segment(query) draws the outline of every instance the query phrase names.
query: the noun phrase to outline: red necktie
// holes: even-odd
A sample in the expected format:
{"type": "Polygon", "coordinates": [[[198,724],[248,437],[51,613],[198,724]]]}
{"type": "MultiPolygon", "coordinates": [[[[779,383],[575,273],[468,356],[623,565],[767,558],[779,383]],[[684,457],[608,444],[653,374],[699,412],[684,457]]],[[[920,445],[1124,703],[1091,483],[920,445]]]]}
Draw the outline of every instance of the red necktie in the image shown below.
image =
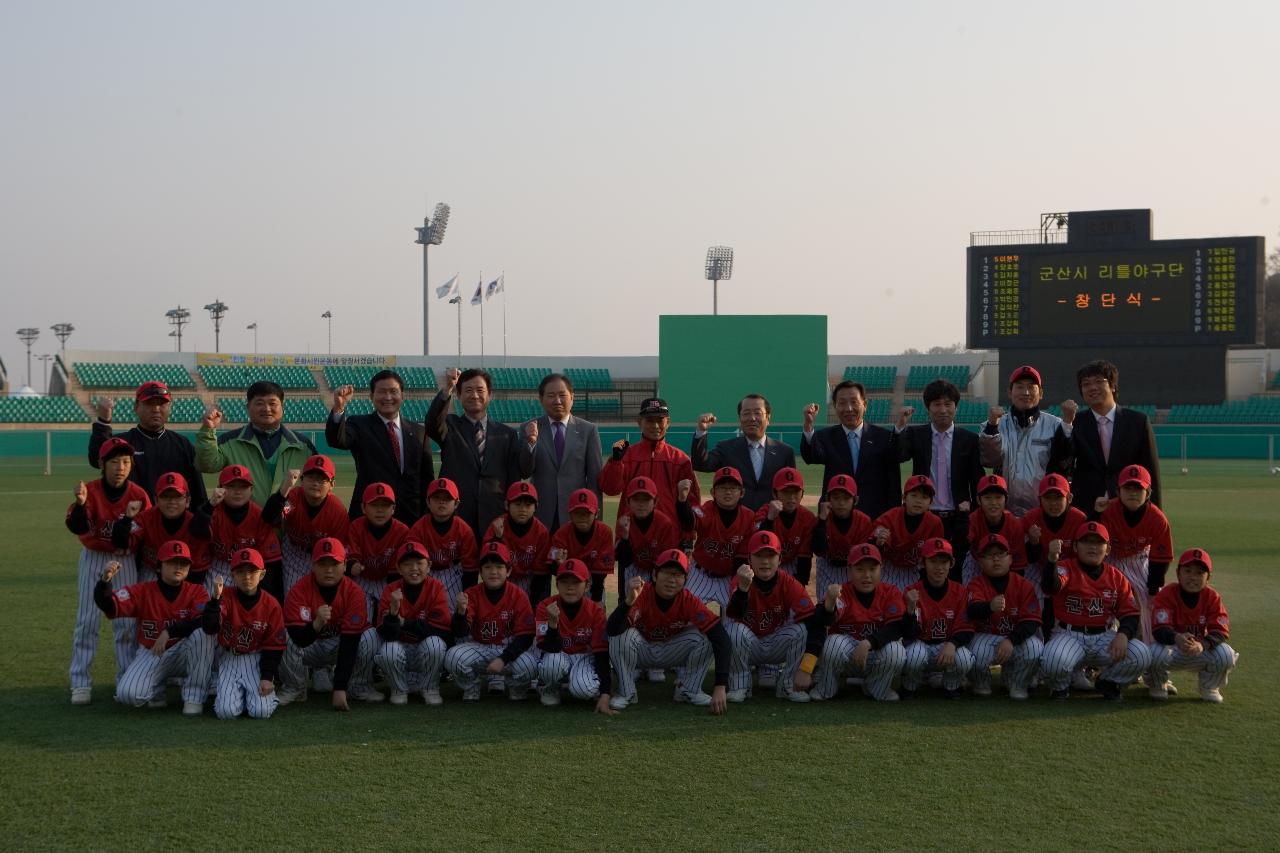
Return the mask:
{"type": "Polygon", "coordinates": [[[387,422],[390,441],[395,459],[399,470],[403,471],[403,461],[401,451],[401,446],[394,422],[387,422]]]}

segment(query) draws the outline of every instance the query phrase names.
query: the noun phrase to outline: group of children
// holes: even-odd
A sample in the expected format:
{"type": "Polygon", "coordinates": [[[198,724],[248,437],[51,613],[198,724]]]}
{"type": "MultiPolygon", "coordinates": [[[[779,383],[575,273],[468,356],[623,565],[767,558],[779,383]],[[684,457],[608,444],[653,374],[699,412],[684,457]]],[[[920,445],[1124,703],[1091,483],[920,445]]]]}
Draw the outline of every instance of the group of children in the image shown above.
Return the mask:
{"type": "Polygon", "coordinates": [[[614,715],[636,700],[636,678],[664,681],[674,671],[675,699],[722,713],[760,687],[794,703],[832,699],[849,682],[877,701],[909,698],[934,683],[946,695],[990,695],[995,665],[1011,699],[1025,699],[1038,681],[1062,699],[1096,667],[1096,691],[1110,700],[1141,676],[1152,698],[1167,698],[1171,667],[1198,671],[1202,698],[1217,703],[1235,660],[1225,608],[1208,582],[1213,562],[1203,549],[1190,549],[1177,560],[1177,583],[1162,583],[1173,556],[1168,521],[1150,501],[1150,476],[1138,465],[1123,470],[1117,500],[1094,507],[1098,522],[1071,506],[1070,485],[1058,474],[1043,478],[1039,507],[1020,519],[1006,510],[1006,482],[995,474],[982,479],[965,554],[955,554],[930,506],[935,489],[927,476],[908,478],[901,505],[873,520],[857,509],[857,483],[845,474],[833,477],[816,513],[804,506],[804,479],[794,467],[776,473],[772,501],[755,512],[742,506],[743,477],[729,466],[714,472],[710,499],[698,505],[691,480],[676,483],[674,517],[660,508],[657,484],[641,475],[627,484],[614,528],[601,521],[597,494],[585,488],[570,495],[568,523],[553,532],[534,516],[539,494],[529,482],[515,482],[506,493],[506,511],[479,536],[457,516],[459,489],[443,477],[427,486],[426,514],[410,527],[395,518],[395,493],[387,483],[372,483],[362,493],[362,515],[352,520],[333,490],[336,469],[329,457],[314,455],[260,507],[251,500],[252,474],[240,465],[225,467],[207,502],[193,508],[183,475],[167,472],[155,483],[155,506],[129,478],[134,448],[117,437],[101,445],[101,479],[78,486],[65,523],[83,542],[71,676],[73,704],[88,704],[100,614],[114,620],[118,702],[163,707],[169,681],[180,680],[184,714],[199,715],[210,692],[218,718],[270,717],[279,705],[306,700],[308,686],[331,693],[334,708],[387,698],[373,685],[378,671],[396,706],[418,693],[426,705],[442,704],[441,680],[450,678],[466,703],[479,700],[486,687],[521,702],[535,690],[544,705],[559,705],[565,694],[614,715]],[[611,614],[604,610],[605,580],[618,566],[618,604],[611,614]],[[816,557],[816,594],[807,592],[816,557]]]}

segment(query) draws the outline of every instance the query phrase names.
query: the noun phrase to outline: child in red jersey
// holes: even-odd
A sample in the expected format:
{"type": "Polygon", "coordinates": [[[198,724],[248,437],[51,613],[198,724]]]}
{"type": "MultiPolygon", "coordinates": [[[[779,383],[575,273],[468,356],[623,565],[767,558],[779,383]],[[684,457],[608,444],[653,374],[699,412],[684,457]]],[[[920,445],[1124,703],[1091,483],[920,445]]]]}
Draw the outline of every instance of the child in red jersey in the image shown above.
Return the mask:
{"type": "Polygon", "coordinates": [[[391,685],[390,704],[406,705],[411,689],[417,688],[427,705],[438,706],[443,702],[439,689],[442,668],[448,645],[452,645],[451,615],[447,593],[443,585],[429,574],[430,562],[426,546],[411,539],[402,545],[393,557],[399,579],[388,584],[382,594],[378,609],[378,633],[383,642],[376,656],[376,661],[391,685]]]}
{"type": "Polygon", "coordinates": [[[618,681],[618,689],[609,703],[614,710],[622,710],[637,700],[634,674],[637,667],[676,668],[678,678],[673,701],[708,707],[714,715],[724,714],[726,707],[726,687],[731,656],[731,644],[721,620],[684,586],[688,570],[687,555],[673,547],[657,556],[652,583],[635,576],[627,589],[627,593],[607,621],[610,656],[618,681]],[[701,689],[707,667],[713,659],[715,663],[714,688],[710,696],[701,689]]]}
{"type": "MultiPolygon", "coordinates": [[[[636,477],[628,485],[626,492],[627,511],[619,516],[617,523],[615,551],[619,567],[619,599],[624,598],[634,578],[651,579],[657,556],[671,549],[680,547],[682,535],[681,529],[676,520],[657,507],[657,490],[654,481],[647,477],[636,477]]],[[[693,492],[685,491],[686,497],[693,492]]]]}
{"type": "Polygon", "coordinates": [[[532,601],[539,601],[550,593],[550,579],[548,557],[550,546],[550,534],[545,525],[535,516],[538,498],[536,488],[528,482],[518,481],[509,486],[506,495],[506,513],[491,522],[483,538],[484,542],[496,541],[505,544],[511,556],[511,571],[509,581],[524,590],[532,601]]]}
{"type": "Polygon", "coordinates": [[[311,570],[311,556],[315,543],[326,538],[333,538],[345,544],[349,525],[349,516],[346,508],[332,491],[336,474],[334,464],[329,457],[317,454],[309,457],[301,470],[290,470],[283,479],[279,491],[268,498],[262,509],[263,518],[269,524],[282,526],[283,535],[282,550],[284,562],[284,589],[286,593],[311,570]]]}
{"type": "Polygon", "coordinates": [[[538,668],[540,702],[548,707],[561,704],[561,683],[567,680],[570,695],[579,700],[594,701],[596,712],[611,716],[618,712],[609,707],[612,686],[605,613],[600,605],[586,596],[590,573],[586,564],[572,557],[558,566],[556,578],[557,594],[539,602],[534,615],[536,646],[541,655],[538,668]]]}
{"type": "Polygon", "coordinates": [[[279,601],[283,599],[283,574],[281,549],[276,529],[262,518],[261,509],[252,501],[253,483],[252,474],[246,466],[228,465],[220,472],[217,487],[211,492],[209,501],[198,508],[191,527],[198,535],[208,530],[212,562],[206,580],[206,590],[220,578],[225,585],[230,579],[230,561],[238,551],[248,547],[257,550],[264,559],[266,574],[262,583],[263,588],[279,601]]]}
{"type": "Polygon", "coordinates": [[[457,485],[448,478],[438,478],[427,486],[427,512],[411,527],[409,538],[422,543],[427,548],[432,576],[443,584],[449,597],[451,613],[463,589],[477,584],[478,547],[474,532],[469,525],[455,514],[460,503],[457,485]]]}
{"type": "Polygon", "coordinates": [[[184,583],[191,564],[190,551],[185,543],[175,540],[163,544],[159,550],[160,570],[158,579],[112,591],[111,581],[121,568],[119,561],[108,565],[94,591],[95,604],[110,618],[136,621],[139,650],[117,684],[117,702],[135,707],[165,707],[164,686],[167,678],[183,676],[183,715],[200,716],[206,696],[216,644],[212,637],[201,631],[202,613],[209,599],[203,585],[184,583]]]}
{"type": "Polygon", "coordinates": [[[1164,700],[1170,695],[1167,687],[1170,668],[1197,671],[1201,698],[1206,702],[1222,703],[1222,691],[1240,656],[1227,644],[1230,634],[1229,618],[1219,595],[1208,583],[1213,569],[1211,557],[1204,549],[1193,548],[1184,552],[1178,559],[1177,580],[1158,592],[1151,605],[1154,642],[1151,651],[1152,662],[1146,678],[1151,699],[1164,700]]]}
{"type": "Polygon", "coordinates": [[[1026,538],[1022,522],[1006,509],[1008,487],[1004,477],[993,474],[984,476],[978,481],[977,492],[979,507],[969,514],[968,540],[970,548],[965,555],[962,570],[962,583],[966,585],[980,573],[976,544],[991,534],[1000,534],[1011,547],[1012,570],[1020,574],[1025,571],[1028,561],[1025,545],[1026,538]]]}
{"type": "Polygon", "coordinates": [[[613,533],[609,526],[598,519],[598,498],[591,489],[580,489],[571,493],[568,504],[570,521],[558,529],[552,536],[549,558],[553,565],[562,564],[570,559],[579,559],[587,566],[590,573],[590,596],[593,601],[603,602],[605,578],[614,571],[615,557],[613,533]]]}
{"type": "Polygon", "coordinates": [[[904,595],[906,613],[915,616],[905,623],[903,641],[906,653],[902,672],[900,698],[914,698],[926,673],[940,673],[945,694],[949,699],[958,696],[964,679],[972,668],[974,660],[968,645],[975,633],[966,615],[967,596],[965,587],[949,578],[954,565],[952,545],[945,538],[938,537],[925,541],[922,549],[924,565],[921,579],[907,589],[904,595]]]}
{"type": "Polygon", "coordinates": [[[201,536],[191,529],[194,515],[189,508],[189,488],[185,477],[176,471],[160,475],[155,486],[155,505],[139,512],[126,522],[118,522],[113,530],[113,542],[119,549],[127,549],[137,536],[137,559],[140,573],[145,570],[157,575],[159,566],[157,555],[160,547],[165,541],[176,540],[185,542],[190,549],[193,562],[185,581],[204,585],[211,562],[210,543],[206,529],[201,536]]]}
{"type": "Polygon", "coordinates": [[[726,466],[717,470],[713,477],[712,498],[699,507],[692,509],[693,525],[697,537],[690,564],[687,589],[705,603],[716,602],[721,613],[729,602],[735,567],[746,561],[746,547],[755,529],[755,513],[741,505],[744,490],[742,476],[736,468],[726,466]]]}
{"type": "Polygon", "coordinates": [[[967,587],[966,616],[976,631],[969,645],[974,657],[973,693],[978,696],[991,696],[991,666],[1001,665],[1002,679],[1011,699],[1024,700],[1028,698],[1028,688],[1040,665],[1044,645],[1037,635],[1041,625],[1041,609],[1038,592],[1025,577],[1011,572],[1012,556],[1009,544],[1000,534],[989,534],[977,543],[981,574],[970,581],[967,587]]]}
{"type": "Polygon", "coordinates": [[[216,637],[220,649],[214,710],[218,719],[234,719],[245,713],[252,719],[268,719],[276,709],[278,702],[273,685],[286,645],[286,632],[281,605],[272,595],[260,587],[266,572],[262,555],[254,549],[244,548],[234,554],[231,561],[232,589],[226,590],[220,578],[214,580],[214,595],[203,616],[203,632],[216,637]]]}
{"type": "Polygon", "coordinates": [[[1170,526],[1167,518],[1160,508],[1150,503],[1152,481],[1150,473],[1142,465],[1129,465],[1124,468],[1118,479],[1118,499],[1110,501],[1103,511],[1100,520],[1112,534],[1111,559],[1131,585],[1140,610],[1143,641],[1149,644],[1152,639],[1149,602],[1163,587],[1168,567],[1174,557],[1170,526]]]}
{"type": "Polygon", "coordinates": [[[521,588],[509,582],[511,555],[502,542],[487,542],[480,551],[480,583],[465,590],[457,599],[452,620],[452,630],[458,642],[445,654],[444,665],[461,691],[463,702],[478,702],[481,692],[480,680],[482,676],[502,678],[511,701],[525,701],[537,667],[536,655],[530,654],[534,638],[534,618],[528,597],[521,588]]]}
{"type": "Polygon", "coordinates": [[[1042,580],[1041,566],[1049,544],[1054,541],[1060,541],[1061,559],[1074,557],[1071,534],[1088,519],[1083,511],[1071,506],[1072,495],[1070,485],[1066,478],[1059,474],[1050,474],[1043,477],[1039,485],[1039,506],[1031,510],[1021,519],[1027,542],[1028,565],[1023,574],[1038,590],[1042,580]]]}
{"type": "Polygon", "coordinates": [[[903,591],[919,578],[922,544],[929,539],[946,538],[942,521],[929,509],[936,491],[932,482],[926,475],[914,475],[908,478],[904,486],[902,506],[888,510],[875,520],[873,533],[874,543],[883,550],[884,562],[881,576],[884,581],[903,591]]]}
{"type": "Polygon", "coordinates": [[[757,529],[775,532],[782,546],[781,569],[796,578],[803,586],[807,586],[811,577],[814,534],[819,522],[815,514],[800,504],[804,495],[804,479],[796,468],[787,467],[779,470],[774,476],[772,485],[775,498],[756,512],[757,529]]]}
{"type": "Polygon", "coordinates": [[[824,591],[833,584],[842,584],[847,578],[847,555],[855,545],[866,543],[872,538],[874,526],[870,517],[855,508],[858,500],[857,484],[853,477],[846,474],[837,474],[828,482],[826,501],[819,504],[818,518],[819,522],[814,540],[814,550],[816,557],[816,590],[824,591]]]}
{"type": "MultiPolygon", "coordinates": [[[[121,549],[113,542],[113,531],[118,522],[144,510],[150,505],[147,493],[129,478],[133,463],[133,447],[122,438],[110,438],[99,449],[101,477],[89,483],[79,482],[74,492],[74,500],[66,512],[66,528],[78,537],[82,545],[78,569],[78,601],[70,670],[71,704],[88,704],[91,699],[91,666],[96,652],[101,614],[94,600],[95,587],[111,562],[119,566],[112,575],[117,590],[137,582],[137,569],[133,551],[138,543],[138,534],[132,534],[127,548],[121,549]]],[[[118,682],[134,658],[137,648],[133,622],[121,617],[112,623],[118,682]]]]}
{"type": "Polygon", "coordinates": [[[370,602],[371,611],[376,616],[378,606],[388,582],[394,579],[396,567],[396,554],[409,537],[409,527],[394,517],[396,509],[396,496],[392,487],[385,483],[372,483],[365,488],[362,495],[361,516],[350,522],[347,533],[347,573],[361,586],[370,602]]]}

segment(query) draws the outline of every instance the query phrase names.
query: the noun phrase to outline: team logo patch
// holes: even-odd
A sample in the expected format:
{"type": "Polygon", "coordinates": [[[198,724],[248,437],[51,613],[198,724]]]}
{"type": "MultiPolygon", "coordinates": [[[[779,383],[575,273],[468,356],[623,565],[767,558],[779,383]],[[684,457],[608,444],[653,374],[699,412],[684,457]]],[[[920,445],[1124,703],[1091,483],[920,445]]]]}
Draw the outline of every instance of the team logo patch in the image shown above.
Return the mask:
{"type": "Polygon", "coordinates": [[[898,614],[898,606],[895,604],[890,604],[886,609],[887,614],[892,616],[898,614]]]}
{"type": "Polygon", "coordinates": [[[309,621],[313,618],[310,610],[308,607],[300,607],[300,618],[305,621],[309,621]]]}
{"type": "Polygon", "coordinates": [[[813,605],[807,597],[802,597],[797,604],[798,609],[805,609],[810,607],[813,605]]]}
{"type": "Polygon", "coordinates": [[[1228,623],[1228,618],[1224,615],[1220,615],[1216,620],[1218,624],[1225,627],[1228,623]]]}
{"type": "Polygon", "coordinates": [[[1162,623],[1168,622],[1170,618],[1170,612],[1166,609],[1158,609],[1155,613],[1155,620],[1162,623]]]}
{"type": "Polygon", "coordinates": [[[353,625],[358,625],[362,618],[362,614],[358,612],[354,612],[347,617],[348,622],[353,625]]]}
{"type": "Polygon", "coordinates": [[[548,629],[547,623],[543,622],[538,622],[536,625],[536,632],[539,637],[544,636],[548,629]]]}
{"type": "Polygon", "coordinates": [[[115,592],[115,596],[117,600],[121,601],[125,601],[130,599],[130,594],[127,588],[122,588],[115,592]]]}

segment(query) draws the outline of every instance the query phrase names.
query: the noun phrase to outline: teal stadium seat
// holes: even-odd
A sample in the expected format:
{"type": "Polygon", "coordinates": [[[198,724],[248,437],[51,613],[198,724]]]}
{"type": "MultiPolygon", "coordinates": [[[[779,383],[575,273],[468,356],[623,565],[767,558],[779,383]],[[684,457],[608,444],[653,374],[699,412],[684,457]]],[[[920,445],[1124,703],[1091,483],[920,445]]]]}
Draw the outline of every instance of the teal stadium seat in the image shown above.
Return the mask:
{"type": "Polygon", "coordinates": [[[0,422],[19,424],[83,424],[91,420],[87,412],[71,397],[27,397],[23,398],[3,397],[0,401],[0,422]]]}
{"type": "Polygon", "coordinates": [[[970,373],[968,365],[918,366],[910,367],[906,385],[906,391],[921,391],[931,381],[940,378],[952,382],[962,393],[968,387],[970,379],[970,373]]]}
{"type": "Polygon", "coordinates": [[[897,374],[897,366],[890,365],[886,366],[846,366],[842,380],[858,382],[870,393],[875,392],[890,392],[894,390],[897,374]]]}
{"type": "MultiPolygon", "coordinates": [[[[385,368],[366,366],[325,366],[323,372],[326,380],[332,388],[348,384],[353,385],[357,390],[357,396],[367,391],[369,383],[373,376],[385,368]]],[[[432,368],[416,366],[394,366],[391,368],[404,379],[406,392],[421,391],[435,391],[438,385],[432,368]]]]}
{"type": "Polygon", "coordinates": [[[92,389],[135,389],[145,381],[162,381],[172,389],[195,388],[195,380],[182,364],[147,364],[80,362],[73,365],[73,372],[82,387],[92,389]]]}
{"type": "Polygon", "coordinates": [[[209,388],[217,390],[232,389],[244,391],[256,381],[272,381],[286,390],[319,390],[315,379],[308,367],[296,365],[205,365],[200,368],[200,374],[209,388]]]}
{"type": "MultiPolygon", "coordinates": [[[[173,396],[169,423],[180,424],[197,424],[202,421],[205,409],[204,405],[200,398],[192,396],[173,396]]],[[[134,399],[130,397],[115,399],[112,410],[112,422],[118,424],[126,424],[135,421],[134,399]]]]}

